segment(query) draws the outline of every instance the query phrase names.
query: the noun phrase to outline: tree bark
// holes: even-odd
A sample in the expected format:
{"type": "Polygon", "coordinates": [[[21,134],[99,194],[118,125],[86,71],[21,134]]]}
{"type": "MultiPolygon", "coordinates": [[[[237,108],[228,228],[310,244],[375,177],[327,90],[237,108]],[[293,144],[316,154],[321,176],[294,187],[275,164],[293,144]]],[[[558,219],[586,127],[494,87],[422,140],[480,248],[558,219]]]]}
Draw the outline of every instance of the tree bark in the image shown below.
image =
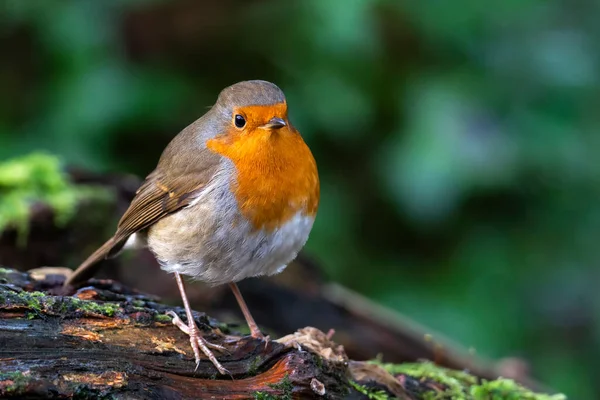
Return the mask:
{"type": "Polygon", "coordinates": [[[154,297],[140,293],[112,281],[90,280],[90,285],[72,293],[64,293],[61,284],[64,277],[57,275],[46,275],[37,280],[25,273],[4,269],[0,273],[0,386],[0,398],[104,398],[110,396],[132,399],[177,399],[314,398],[352,398],[360,394],[348,383],[352,378],[343,349],[318,330],[309,328],[281,340],[265,342],[253,338],[232,335],[228,327],[201,313],[195,313],[195,321],[212,343],[223,345],[228,350],[218,358],[231,375],[221,376],[209,360],[202,360],[196,369],[187,336],[172,324],[165,312],[172,309],[185,320],[184,309],[163,305],[154,297]]]}
{"type": "MultiPolygon", "coordinates": [[[[114,281],[93,279],[84,287],[74,292],[63,289],[64,276],[52,268],[43,268],[30,274],[8,269],[0,269],[0,398],[31,399],[61,398],[172,399],[377,399],[417,399],[430,398],[447,399],[460,398],[486,399],[469,395],[474,388],[499,398],[538,398],[534,395],[522,397],[514,393],[525,393],[525,389],[508,380],[489,384],[463,372],[446,370],[427,363],[422,366],[386,366],[373,363],[349,360],[342,346],[332,341],[333,330],[327,334],[309,326],[272,342],[237,335],[230,327],[198,312],[193,313],[195,321],[210,342],[227,348],[218,358],[231,375],[220,375],[210,361],[202,360],[196,368],[187,336],[172,324],[165,312],[172,310],[184,319],[184,309],[163,304],[156,297],[139,292],[114,281]],[[496,393],[498,389],[507,390],[506,395],[496,393]]],[[[560,396],[539,398],[563,400],[560,396]]]]}

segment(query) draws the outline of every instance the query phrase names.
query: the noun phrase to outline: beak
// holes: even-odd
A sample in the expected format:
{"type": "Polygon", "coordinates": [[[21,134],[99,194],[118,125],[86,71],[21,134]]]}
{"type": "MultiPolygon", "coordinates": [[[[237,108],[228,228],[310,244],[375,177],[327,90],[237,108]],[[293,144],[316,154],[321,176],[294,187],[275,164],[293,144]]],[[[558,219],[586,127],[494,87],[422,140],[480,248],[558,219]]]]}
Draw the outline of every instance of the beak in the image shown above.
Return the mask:
{"type": "Polygon", "coordinates": [[[285,121],[281,118],[277,117],[274,117],[270,119],[268,123],[261,126],[260,127],[260,128],[267,129],[279,129],[287,125],[285,121]]]}

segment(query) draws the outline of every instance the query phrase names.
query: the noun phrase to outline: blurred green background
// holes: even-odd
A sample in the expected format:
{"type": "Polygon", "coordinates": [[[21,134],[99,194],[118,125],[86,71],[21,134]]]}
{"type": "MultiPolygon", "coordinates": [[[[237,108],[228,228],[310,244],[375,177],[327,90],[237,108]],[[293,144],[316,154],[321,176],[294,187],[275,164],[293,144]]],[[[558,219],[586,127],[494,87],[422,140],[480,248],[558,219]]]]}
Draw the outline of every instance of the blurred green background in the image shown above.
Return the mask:
{"type": "Polygon", "coordinates": [[[518,356],[530,361],[534,375],[575,399],[600,399],[600,268],[600,159],[600,111],[600,2],[581,0],[568,1],[512,0],[397,1],[389,0],[217,1],[113,0],[102,1],[0,0],[0,160],[41,149],[59,154],[68,163],[99,171],[126,172],[144,176],[153,168],[162,149],[175,134],[206,111],[222,88],[240,80],[261,78],[276,82],[287,94],[291,118],[313,150],[322,178],[322,204],[307,250],[326,267],[327,276],[357,290],[490,357],[518,356]]]}

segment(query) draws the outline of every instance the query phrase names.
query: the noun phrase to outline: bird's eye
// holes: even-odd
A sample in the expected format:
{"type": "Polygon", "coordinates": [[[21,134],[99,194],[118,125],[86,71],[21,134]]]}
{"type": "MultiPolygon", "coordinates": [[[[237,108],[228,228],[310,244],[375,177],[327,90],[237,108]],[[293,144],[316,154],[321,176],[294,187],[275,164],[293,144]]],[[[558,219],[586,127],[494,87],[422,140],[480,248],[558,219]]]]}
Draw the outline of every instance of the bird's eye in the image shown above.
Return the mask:
{"type": "Polygon", "coordinates": [[[238,114],[234,116],[234,123],[237,128],[242,128],[245,126],[246,122],[245,118],[242,115],[238,114]]]}

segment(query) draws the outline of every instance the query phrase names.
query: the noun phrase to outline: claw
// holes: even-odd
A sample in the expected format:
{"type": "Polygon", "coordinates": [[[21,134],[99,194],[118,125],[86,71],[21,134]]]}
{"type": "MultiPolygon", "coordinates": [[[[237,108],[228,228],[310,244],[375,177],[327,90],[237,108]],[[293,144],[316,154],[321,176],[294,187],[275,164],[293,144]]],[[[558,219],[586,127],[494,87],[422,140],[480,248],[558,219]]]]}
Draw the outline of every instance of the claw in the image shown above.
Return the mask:
{"type": "Polygon", "coordinates": [[[223,367],[221,363],[216,358],[210,348],[227,352],[227,349],[221,345],[213,344],[205,340],[200,334],[198,329],[193,320],[191,320],[189,325],[186,325],[176,313],[172,311],[168,311],[166,314],[172,318],[172,323],[185,333],[190,337],[190,344],[193,351],[196,364],[195,370],[197,370],[201,361],[200,354],[200,350],[208,358],[222,375],[231,375],[229,371],[223,367]]]}
{"type": "Polygon", "coordinates": [[[225,375],[226,374],[231,375],[221,364],[216,358],[213,353],[208,347],[212,345],[204,339],[200,334],[198,328],[195,323],[190,305],[185,290],[182,278],[179,273],[175,272],[174,274],[186,312],[188,322],[187,326],[172,310],[166,314],[172,317],[172,323],[180,329],[190,337],[190,343],[193,350],[196,363],[196,369],[198,368],[200,361],[200,348],[221,374],[225,375]]]}
{"type": "Polygon", "coordinates": [[[174,311],[170,310],[165,313],[167,315],[171,317],[172,319],[172,324],[176,326],[182,331],[188,335],[189,335],[189,329],[188,327],[174,311]]]}
{"type": "Polygon", "coordinates": [[[230,354],[229,350],[223,346],[206,341],[207,348],[208,347],[212,349],[229,354],[230,354]]]}
{"type": "Polygon", "coordinates": [[[263,339],[265,343],[265,346],[264,348],[266,351],[271,340],[269,335],[265,335],[267,336],[263,336],[263,339]]]}

